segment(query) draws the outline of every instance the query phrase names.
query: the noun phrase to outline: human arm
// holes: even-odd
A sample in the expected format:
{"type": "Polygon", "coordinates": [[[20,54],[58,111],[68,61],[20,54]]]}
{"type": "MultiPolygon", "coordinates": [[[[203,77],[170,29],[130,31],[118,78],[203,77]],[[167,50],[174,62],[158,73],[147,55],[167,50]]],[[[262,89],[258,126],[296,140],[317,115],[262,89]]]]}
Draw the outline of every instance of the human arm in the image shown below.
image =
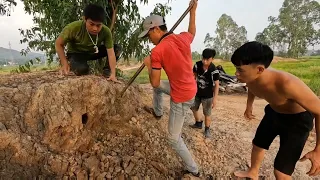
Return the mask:
{"type": "Polygon", "coordinates": [[[193,7],[190,10],[190,16],[189,23],[188,32],[194,36],[195,36],[196,32],[195,18],[196,14],[197,4],[197,0],[191,0],[190,3],[190,4],[193,3],[193,7]]]}
{"type": "Polygon", "coordinates": [[[308,159],[312,162],[312,166],[310,170],[307,174],[311,176],[319,175],[320,173],[320,118],[320,99],[313,93],[311,89],[300,80],[297,78],[293,78],[295,79],[289,82],[283,83],[284,94],[287,98],[292,100],[296,102],[306,110],[310,112],[314,115],[315,119],[316,141],[316,145],[313,151],[311,151],[301,158],[301,161],[308,159]]]}
{"type": "Polygon", "coordinates": [[[244,114],[245,118],[251,120],[249,119],[254,119],[255,117],[252,113],[253,108],[253,104],[255,97],[255,96],[250,90],[249,88],[248,90],[247,103],[245,112],[244,114]]]}
{"type": "Polygon", "coordinates": [[[195,63],[193,67],[193,71],[194,79],[197,80],[197,63],[195,63]]]}
{"type": "Polygon", "coordinates": [[[105,43],[104,41],[107,50],[109,66],[111,71],[110,77],[107,79],[115,82],[119,82],[116,77],[116,57],[114,52],[113,43],[112,34],[109,28],[105,26],[103,27],[106,34],[105,41],[105,43]]]}
{"type": "Polygon", "coordinates": [[[150,84],[151,82],[152,87],[156,88],[160,85],[161,69],[162,68],[152,68],[152,64],[151,61],[152,61],[150,56],[147,56],[144,60],[144,64],[145,64],[148,70],[149,78],[150,84]]]}
{"type": "Polygon", "coordinates": [[[211,75],[212,81],[213,85],[214,83],[213,94],[213,98],[212,107],[213,109],[216,105],[218,97],[219,89],[219,81],[220,75],[218,70],[214,70],[216,71],[213,71],[211,75]]]}
{"type": "Polygon", "coordinates": [[[216,106],[217,102],[218,95],[219,91],[219,80],[215,81],[214,80],[214,84],[215,84],[213,92],[214,96],[212,104],[212,108],[214,108],[216,106]]]}
{"type": "Polygon", "coordinates": [[[65,75],[69,74],[70,70],[70,67],[68,63],[67,59],[65,55],[64,49],[65,45],[63,38],[60,36],[56,39],[55,44],[55,49],[57,53],[60,60],[60,63],[62,67],[61,68],[60,72],[61,74],[65,74],[65,75]]]}
{"type": "Polygon", "coordinates": [[[57,53],[60,60],[61,68],[61,73],[66,74],[66,75],[69,73],[70,69],[70,67],[68,63],[67,58],[64,51],[65,47],[65,46],[70,40],[74,38],[72,32],[74,28],[74,25],[71,23],[66,26],[65,26],[59,35],[55,42],[55,49],[57,53]]]}

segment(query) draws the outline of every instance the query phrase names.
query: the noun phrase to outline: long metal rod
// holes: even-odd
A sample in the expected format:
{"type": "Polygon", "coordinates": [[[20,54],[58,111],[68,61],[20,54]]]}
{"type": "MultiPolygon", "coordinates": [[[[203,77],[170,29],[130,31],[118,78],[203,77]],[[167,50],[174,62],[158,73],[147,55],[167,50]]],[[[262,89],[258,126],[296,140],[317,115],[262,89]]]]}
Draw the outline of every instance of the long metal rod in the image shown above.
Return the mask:
{"type": "MultiPolygon", "coordinates": [[[[122,97],[124,93],[128,88],[134,81],[136,78],[141,72],[144,68],[145,66],[144,62],[137,71],[131,78],[128,82],[127,84],[121,92],[121,97],[122,97]]],[[[189,6],[182,15],[177,21],[174,25],[169,31],[169,32],[173,32],[176,28],[181,22],[184,18],[189,12],[191,9],[193,5],[193,3],[189,5],[189,6]]]]}

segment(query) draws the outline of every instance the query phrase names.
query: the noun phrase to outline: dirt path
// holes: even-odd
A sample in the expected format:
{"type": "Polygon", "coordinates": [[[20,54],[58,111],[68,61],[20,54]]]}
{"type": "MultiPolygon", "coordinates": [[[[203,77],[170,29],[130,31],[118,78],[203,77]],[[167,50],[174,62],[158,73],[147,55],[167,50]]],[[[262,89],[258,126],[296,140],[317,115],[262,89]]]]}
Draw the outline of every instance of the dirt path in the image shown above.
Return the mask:
{"type": "Polygon", "coordinates": [[[130,70],[139,68],[141,65],[142,64],[135,64],[137,65],[129,66],[119,66],[119,70],[120,69],[123,71],[129,71],[130,70]]]}
{"type": "MultiPolygon", "coordinates": [[[[236,170],[245,170],[250,164],[251,143],[260,120],[264,114],[264,108],[267,103],[263,100],[255,99],[253,112],[257,119],[256,120],[248,121],[243,118],[243,114],[246,106],[246,96],[242,95],[220,95],[217,106],[212,115],[213,121],[211,126],[212,128],[212,137],[209,139],[205,139],[203,135],[203,130],[195,130],[188,127],[189,125],[193,123],[193,116],[191,110],[189,113],[183,129],[183,136],[186,143],[200,167],[203,174],[207,175],[211,175],[216,178],[223,179],[232,177],[232,173],[236,170]]],[[[279,138],[277,137],[271,146],[269,151],[267,151],[260,171],[260,175],[264,179],[274,179],[273,172],[273,162],[279,147],[279,138]]],[[[312,164],[308,161],[304,162],[298,162],[295,171],[293,175],[293,179],[312,179],[304,173],[308,172],[312,164]]],[[[161,127],[167,132],[166,130],[168,122],[169,102],[169,96],[165,96],[165,117],[159,122],[161,127]]],[[[303,152],[303,155],[314,148],[315,144],[315,133],[312,133],[309,137],[308,141],[303,152]]],[[[149,103],[152,93],[150,85],[143,85],[143,88],[149,93],[149,103]]]]}

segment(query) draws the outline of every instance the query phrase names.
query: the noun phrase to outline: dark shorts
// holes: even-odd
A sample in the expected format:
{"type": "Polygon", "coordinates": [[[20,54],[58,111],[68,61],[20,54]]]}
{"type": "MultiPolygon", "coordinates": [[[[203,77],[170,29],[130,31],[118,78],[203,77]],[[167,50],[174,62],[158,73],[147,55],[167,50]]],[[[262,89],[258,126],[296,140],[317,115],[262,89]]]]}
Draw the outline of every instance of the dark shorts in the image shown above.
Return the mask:
{"type": "MultiPolygon", "coordinates": [[[[77,75],[84,75],[89,74],[89,66],[87,62],[87,61],[96,60],[100,60],[100,59],[105,57],[107,58],[105,64],[104,71],[110,71],[110,69],[108,59],[108,55],[106,47],[103,45],[102,45],[98,47],[99,51],[99,52],[95,54],[81,53],[67,53],[67,58],[70,64],[70,69],[77,75]]],[[[116,61],[118,61],[119,57],[120,56],[116,56],[116,61]]],[[[114,47],[115,54],[118,54],[118,51],[117,53],[115,48],[114,47]]],[[[102,60],[101,62],[99,61],[100,64],[102,64],[102,60]]],[[[114,45],[115,47],[119,45],[114,45]]]]}
{"type": "Polygon", "coordinates": [[[253,140],[253,144],[261,148],[268,150],[271,144],[277,135],[281,136],[280,137],[280,147],[275,159],[274,164],[274,168],[279,171],[283,173],[291,176],[294,171],[296,163],[299,160],[310,131],[313,129],[313,121],[314,117],[311,113],[307,111],[295,114],[284,114],[278,113],[271,108],[269,104],[265,108],[265,115],[262,120],[257,129],[255,136],[253,140]]]}
{"type": "Polygon", "coordinates": [[[194,102],[193,106],[191,108],[192,110],[197,111],[199,110],[200,104],[202,104],[203,110],[203,114],[206,116],[210,116],[211,114],[212,108],[212,104],[213,98],[201,98],[196,96],[194,102]]]}

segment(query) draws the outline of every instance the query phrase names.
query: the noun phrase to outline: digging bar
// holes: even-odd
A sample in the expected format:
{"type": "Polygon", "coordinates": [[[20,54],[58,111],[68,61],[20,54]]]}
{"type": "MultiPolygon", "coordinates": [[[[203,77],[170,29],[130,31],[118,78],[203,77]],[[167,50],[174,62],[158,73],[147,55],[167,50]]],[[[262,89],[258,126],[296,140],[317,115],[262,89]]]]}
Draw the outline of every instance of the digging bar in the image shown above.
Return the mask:
{"type": "MultiPolygon", "coordinates": [[[[136,78],[141,72],[144,68],[145,66],[144,62],[137,71],[128,82],[127,84],[121,92],[120,95],[122,97],[127,89],[128,89],[129,86],[133,83],[136,78]]],[[[176,28],[181,22],[184,18],[189,12],[193,6],[193,3],[189,5],[189,6],[182,15],[177,21],[174,25],[170,30],[169,32],[173,32],[176,28]]]]}

